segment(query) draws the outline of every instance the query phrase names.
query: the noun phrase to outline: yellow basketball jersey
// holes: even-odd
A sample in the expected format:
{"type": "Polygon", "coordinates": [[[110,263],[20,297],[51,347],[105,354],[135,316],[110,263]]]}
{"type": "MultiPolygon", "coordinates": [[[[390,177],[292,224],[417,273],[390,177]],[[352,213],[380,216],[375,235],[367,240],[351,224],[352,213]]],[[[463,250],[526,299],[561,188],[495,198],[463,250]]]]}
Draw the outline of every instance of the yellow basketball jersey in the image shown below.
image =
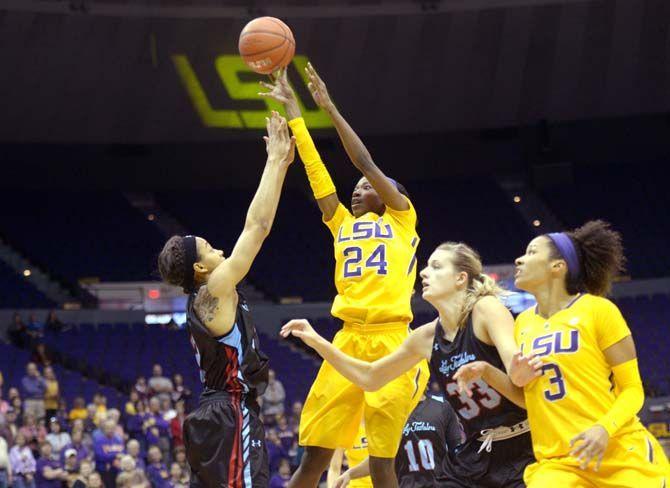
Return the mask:
{"type": "Polygon", "coordinates": [[[415,230],[417,219],[415,210],[410,202],[410,208],[402,212],[387,207],[382,216],[370,212],[358,218],[354,217],[343,205],[339,205],[332,219],[325,222],[334,237],[334,252],[336,261],[335,280],[337,294],[332,307],[332,315],[348,323],[379,324],[403,322],[410,323],[413,317],[410,302],[416,277],[416,250],[420,239],[415,230]]]}
{"type": "MultiPolygon", "coordinates": [[[[525,387],[525,399],[531,430],[534,452],[537,460],[568,455],[571,449],[569,443],[574,436],[591,427],[611,409],[616,397],[616,389],[612,382],[612,370],[605,359],[604,350],[631,334],[630,330],[617,307],[608,299],[588,294],[584,294],[577,297],[569,306],[546,319],[536,313],[536,307],[526,310],[517,317],[515,325],[515,339],[525,355],[533,353],[543,359],[543,375],[525,387]]],[[[643,428],[636,416],[616,433],[614,438],[643,428]]]]}
{"type": "MultiPolygon", "coordinates": [[[[354,445],[349,449],[345,449],[345,456],[348,462],[349,468],[355,467],[362,462],[369,456],[368,449],[368,444],[364,424],[361,423],[354,445]]],[[[373,486],[370,476],[351,480],[348,486],[352,488],[372,488],[373,486]]]]}

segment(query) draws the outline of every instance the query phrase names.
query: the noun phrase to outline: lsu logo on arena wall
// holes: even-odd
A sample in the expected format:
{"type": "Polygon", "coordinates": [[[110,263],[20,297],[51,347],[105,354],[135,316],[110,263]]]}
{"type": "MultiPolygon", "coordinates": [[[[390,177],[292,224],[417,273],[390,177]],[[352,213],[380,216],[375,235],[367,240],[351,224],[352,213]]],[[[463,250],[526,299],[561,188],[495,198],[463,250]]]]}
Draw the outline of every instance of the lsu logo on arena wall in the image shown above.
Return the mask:
{"type": "MultiPolygon", "coordinates": [[[[174,54],[172,60],[178,75],[190,99],[204,126],[210,128],[243,129],[264,129],[266,125],[265,118],[270,110],[276,110],[283,113],[281,105],[271,100],[257,96],[260,89],[257,78],[250,81],[242,81],[240,74],[254,74],[238,55],[219,55],[214,62],[214,67],[230,100],[252,100],[258,103],[265,104],[266,108],[257,110],[225,108],[214,108],[187,56],[182,54],[174,54]]],[[[327,114],[319,108],[313,109],[307,109],[296,90],[296,97],[307,127],[311,129],[328,128],[333,126],[327,114]]],[[[292,62],[305,86],[308,82],[304,69],[309,61],[306,56],[296,55],[292,62]]]]}

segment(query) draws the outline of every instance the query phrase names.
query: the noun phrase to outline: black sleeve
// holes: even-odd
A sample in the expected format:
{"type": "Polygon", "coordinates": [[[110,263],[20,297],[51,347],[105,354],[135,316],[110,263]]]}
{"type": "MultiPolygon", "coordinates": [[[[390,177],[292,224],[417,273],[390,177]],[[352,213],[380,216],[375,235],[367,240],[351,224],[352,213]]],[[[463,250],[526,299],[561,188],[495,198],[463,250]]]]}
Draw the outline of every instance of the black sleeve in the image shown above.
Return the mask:
{"type": "Polygon", "coordinates": [[[448,450],[452,451],[464,441],[465,437],[463,428],[456,414],[450,404],[446,403],[444,406],[444,425],[446,426],[445,433],[445,438],[448,450]]]}

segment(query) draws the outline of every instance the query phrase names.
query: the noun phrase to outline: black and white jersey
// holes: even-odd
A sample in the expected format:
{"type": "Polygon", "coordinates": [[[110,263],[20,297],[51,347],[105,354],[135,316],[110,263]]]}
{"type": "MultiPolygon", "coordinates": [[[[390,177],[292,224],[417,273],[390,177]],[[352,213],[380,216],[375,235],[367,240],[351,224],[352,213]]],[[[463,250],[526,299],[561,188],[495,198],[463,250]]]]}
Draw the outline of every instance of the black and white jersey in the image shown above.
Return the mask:
{"type": "Polygon", "coordinates": [[[448,452],[453,450],[464,441],[464,434],[463,429],[452,407],[441,397],[429,395],[419,403],[410,416],[403,430],[401,441],[395,460],[395,468],[400,488],[424,488],[437,486],[437,480],[442,476],[444,462],[448,452]]]}

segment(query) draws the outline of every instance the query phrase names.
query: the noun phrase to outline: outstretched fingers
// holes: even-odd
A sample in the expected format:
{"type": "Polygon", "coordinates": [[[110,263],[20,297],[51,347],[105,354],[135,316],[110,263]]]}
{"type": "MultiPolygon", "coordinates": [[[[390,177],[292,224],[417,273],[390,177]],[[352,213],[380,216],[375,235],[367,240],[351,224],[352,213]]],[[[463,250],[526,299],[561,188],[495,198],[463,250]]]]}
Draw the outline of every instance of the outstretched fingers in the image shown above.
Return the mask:
{"type": "Polygon", "coordinates": [[[307,67],[305,68],[307,72],[310,77],[319,82],[323,83],[321,79],[316,70],[311,63],[312,62],[308,62],[307,67]]]}
{"type": "Polygon", "coordinates": [[[463,366],[454,374],[453,379],[457,381],[458,389],[459,393],[465,393],[470,399],[472,396],[472,392],[468,384],[470,379],[466,378],[467,375],[467,366],[463,366]]]}
{"type": "Polygon", "coordinates": [[[296,336],[295,332],[299,332],[304,329],[304,325],[305,319],[293,319],[283,325],[280,331],[280,335],[285,338],[292,334],[296,336]]]}

